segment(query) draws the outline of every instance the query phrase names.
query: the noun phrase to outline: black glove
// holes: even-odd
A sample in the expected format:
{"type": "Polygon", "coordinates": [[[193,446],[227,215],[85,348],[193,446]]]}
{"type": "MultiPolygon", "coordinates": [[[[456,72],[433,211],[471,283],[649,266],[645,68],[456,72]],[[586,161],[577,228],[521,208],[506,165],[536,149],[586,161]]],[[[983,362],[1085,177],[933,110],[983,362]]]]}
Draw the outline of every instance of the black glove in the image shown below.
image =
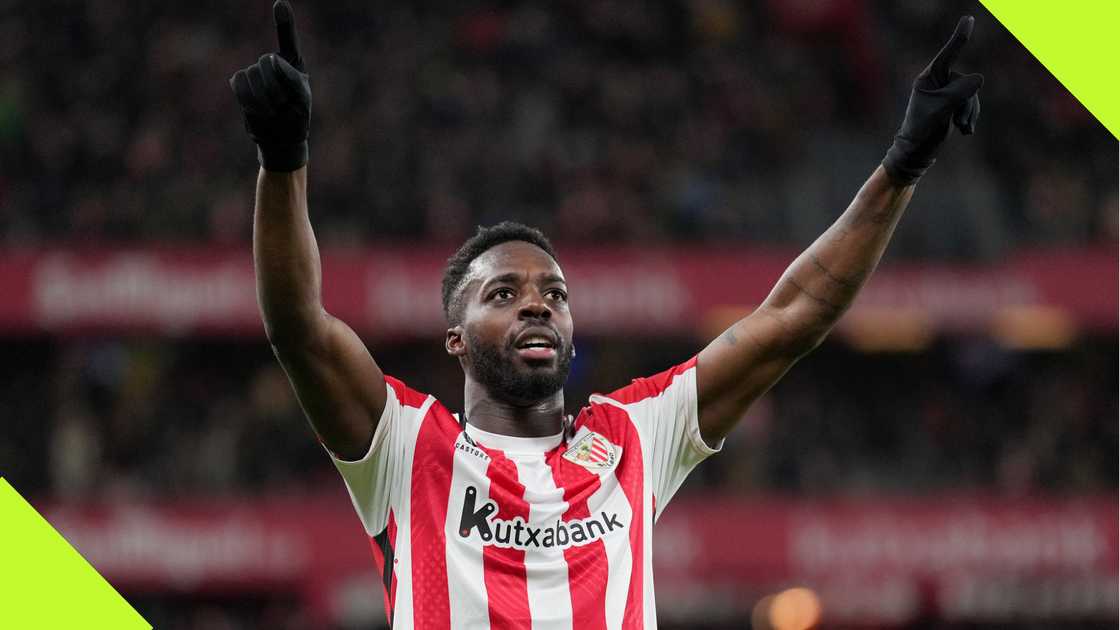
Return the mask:
{"type": "Polygon", "coordinates": [[[311,95],[309,75],[305,73],[291,8],[286,0],[277,0],[273,8],[280,54],[269,53],[261,56],[257,63],[237,72],[229,81],[241,108],[246,129],[258,148],[258,156],[261,166],[268,171],[285,172],[295,171],[307,163],[309,156],[308,143],[311,107],[311,95]]]}
{"type": "Polygon", "coordinates": [[[980,111],[978,92],[985,80],[981,74],[963,74],[949,70],[973,31],[974,20],[971,16],[961,17],[953,35],[933,60],[915,79],[910,99],[902,125],[883,161],[884,168],[894,182],[905,185],[912,184],[933,164],[939,147],[948,135],[951,121],[963,135],[973,134],[980,111]]]}

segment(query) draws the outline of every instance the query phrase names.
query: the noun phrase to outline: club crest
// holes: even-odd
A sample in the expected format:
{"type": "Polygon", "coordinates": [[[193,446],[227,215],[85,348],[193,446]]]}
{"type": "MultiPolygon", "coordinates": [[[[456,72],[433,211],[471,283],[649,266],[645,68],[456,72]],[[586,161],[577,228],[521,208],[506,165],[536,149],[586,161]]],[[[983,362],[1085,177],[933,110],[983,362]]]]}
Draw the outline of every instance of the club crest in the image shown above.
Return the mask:
{"type": "Polygon", "coordinates": [[[591,470],[604,470],[612,468],[618,460],[620,448],[613,444],[603,436],[594,432],[588,432],[576,441],[562,456],[566,459],[591,470]]]}

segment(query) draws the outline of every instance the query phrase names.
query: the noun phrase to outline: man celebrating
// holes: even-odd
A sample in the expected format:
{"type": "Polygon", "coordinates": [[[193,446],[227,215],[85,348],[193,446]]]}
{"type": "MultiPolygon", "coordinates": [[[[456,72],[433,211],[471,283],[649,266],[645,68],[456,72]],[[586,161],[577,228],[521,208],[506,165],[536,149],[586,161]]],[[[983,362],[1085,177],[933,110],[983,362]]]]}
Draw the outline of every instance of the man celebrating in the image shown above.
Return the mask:
{"type": "Polygon", "coordinates": [[[875,268],[919,178],[932,163],[951,126],[972,134],[979,112],[980,75],[963,75],[950,69],[970,35],[974,20],[963,17],[946,45],[916,79],[903,123],[885,158],[838,220],[790,265],[763,304],[685,362],[606,395],[593,395],[575,418],[564,416],[563,388],[574,351],[567,285],[555,251],[539,230],[508,222],[480,230],[450,258],[443,282],[447,353],[460,361],[466,382],[464,412],[454,414],[437,400],[383,373],[352,329],[326,312],[321,304],[319,255],[308,215],[306,191],[311,92],[289,4],[281,0],[273,7],[280,49],[234,75],[231,82],[260,159],[254,223],[254,255],[259,301],[268,337],[312,425],[344,479],[380,566],[390,623],[397,628],[656,628],[651,550],[652,526],[693,466],[715,452],[744,411],[829,332],[875,268]]]}

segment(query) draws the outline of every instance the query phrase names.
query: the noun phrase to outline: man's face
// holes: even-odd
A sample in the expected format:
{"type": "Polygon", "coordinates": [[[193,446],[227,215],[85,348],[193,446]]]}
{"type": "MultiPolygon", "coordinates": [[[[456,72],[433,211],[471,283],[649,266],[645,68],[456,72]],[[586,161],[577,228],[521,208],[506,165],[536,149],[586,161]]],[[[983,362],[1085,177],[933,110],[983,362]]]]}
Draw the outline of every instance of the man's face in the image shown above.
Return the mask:
{"type": "Polygon", "coordinates": [[[561,270],[552,257],[535,245],[519,241],[511,241],[494,247],[474,260],[467,273],[467,282],[462,291],[463,314],[462,323],[448,331],[447,344],[448,352],[461,358],[465,371],[495,398],[515,405],[531,405],[553,395],[563,387],[569,372],[572,356],[572,322],[568,306],[566,285],[561,270]]]}

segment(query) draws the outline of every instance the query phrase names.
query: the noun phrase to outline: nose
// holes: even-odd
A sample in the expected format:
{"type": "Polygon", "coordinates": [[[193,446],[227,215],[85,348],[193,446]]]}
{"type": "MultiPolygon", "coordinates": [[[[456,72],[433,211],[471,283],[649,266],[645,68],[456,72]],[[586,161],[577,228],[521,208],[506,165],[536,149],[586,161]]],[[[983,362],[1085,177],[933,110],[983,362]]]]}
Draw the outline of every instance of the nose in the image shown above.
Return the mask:
{"type": "Polygon", "coordinates": [[[538,319],[549,320],[551,316],[551,311],[543,297],[539,292],[533,291],[528,294],[519,311],[519,315],[521,319],[538,319]]]}

